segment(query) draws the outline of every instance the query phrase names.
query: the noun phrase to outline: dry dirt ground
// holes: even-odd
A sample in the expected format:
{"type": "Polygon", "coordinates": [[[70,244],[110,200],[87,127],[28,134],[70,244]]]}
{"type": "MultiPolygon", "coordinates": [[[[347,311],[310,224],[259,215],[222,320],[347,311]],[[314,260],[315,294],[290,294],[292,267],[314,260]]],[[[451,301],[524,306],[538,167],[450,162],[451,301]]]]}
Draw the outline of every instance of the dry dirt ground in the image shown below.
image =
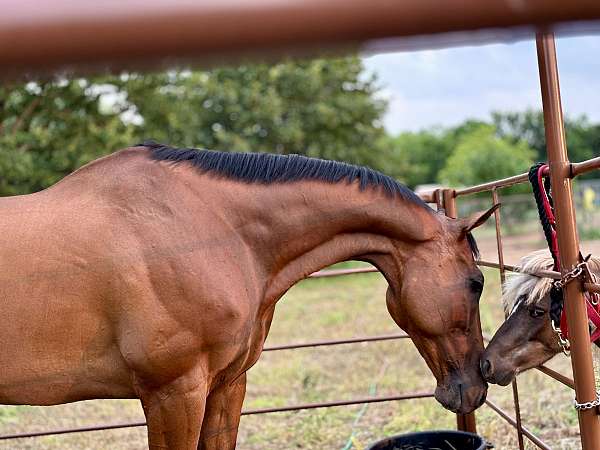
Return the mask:
{"type": "MultiPolygon", "coordinates": [[[[411,391],[431,391],[436,383],[410,341],[403,340],[264,353],[257,365],[250,370],[246,409],[378,395],[382,396],[411,391]]],[[[426,399],[244,417],[241,423],[238,450],[312,449],[361,450],[369,443],[388,435],[417,430],[455,428],[455,416],[442,408],[432,399],[426,399]]],[[[364,335],[386,334],[399,331],[385,309],[385,281],[378,273],[344,277],[306,280],[291,290],[279,304],[267,345],[364,335]]],[[[519,376],[523,423],[556,449],[579,449],[577,417],[571,405],[573,392],[536,371],[530,371],[519,376]]],[[[144,419],[137,401],[98,400],[52,407],[0,406],[0,434],[144,419]]],[[[146,445],[145,428],[85,433],[0,442],[0,449],[95,449],[143,449],[146,445]]],[[[515,431],[485,405],[477,411],[478,431],[500,449],[516,449],[517,444],[515,431]]],[[[486,333],[493,333],[503,318],[499,300],[499,275],[495,269],[484,269],[487,284],[481,301],[482,325],[486,333]]],[[[543,246],[542,240],[531,235],[506,239],[505,248],[508,263],[516,263],[519,255],[543,246]]],[[[511,388],[491,387],[488,397],[512,413],[511,388]]],[[[478,238],[484,258],[495,261],[495,244],[489,233],[478,238]]],[[[550,367],[570,375],[570,361],[562,355],[551,361],[550,367]]],[[[600,254],[600,240],[584,245],[600,254]]],[[[528,443],[526,448],[536,448],[528,443]]]]}

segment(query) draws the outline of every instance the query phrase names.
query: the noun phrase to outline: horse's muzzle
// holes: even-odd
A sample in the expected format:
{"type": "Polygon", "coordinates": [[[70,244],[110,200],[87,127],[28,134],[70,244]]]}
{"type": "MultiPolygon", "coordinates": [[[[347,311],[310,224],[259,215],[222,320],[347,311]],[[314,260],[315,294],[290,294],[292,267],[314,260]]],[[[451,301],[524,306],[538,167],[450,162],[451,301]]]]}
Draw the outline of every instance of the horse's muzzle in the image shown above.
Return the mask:
{"type": "Polygon", "coordinates": [[[435,399],[439,402],[447,409],[456,413],[465,414],[469,413],[476,409],[484,403],[487,393],[487,384],[479,374],[469,377],[462,377],[454,376],[450,378],[452,382],[445,384],[438,383],[435,393],[435,399]]]}

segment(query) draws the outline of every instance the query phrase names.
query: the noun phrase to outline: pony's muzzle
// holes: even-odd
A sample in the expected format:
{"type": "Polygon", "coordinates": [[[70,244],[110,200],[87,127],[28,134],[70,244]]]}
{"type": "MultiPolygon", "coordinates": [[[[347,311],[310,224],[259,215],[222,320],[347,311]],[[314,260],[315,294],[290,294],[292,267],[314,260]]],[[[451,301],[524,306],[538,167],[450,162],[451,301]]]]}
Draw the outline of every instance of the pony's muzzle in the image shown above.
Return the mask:
{"type": "Polygon", "coordinates": [[[488,357],[485,352],[480,362],[480,368],[483,378],[489,383],[504,386],[508,385],[515,378],[515,371],[510,367],[499,367],[499,365],[495,363],[494,358],[488,357]]]}

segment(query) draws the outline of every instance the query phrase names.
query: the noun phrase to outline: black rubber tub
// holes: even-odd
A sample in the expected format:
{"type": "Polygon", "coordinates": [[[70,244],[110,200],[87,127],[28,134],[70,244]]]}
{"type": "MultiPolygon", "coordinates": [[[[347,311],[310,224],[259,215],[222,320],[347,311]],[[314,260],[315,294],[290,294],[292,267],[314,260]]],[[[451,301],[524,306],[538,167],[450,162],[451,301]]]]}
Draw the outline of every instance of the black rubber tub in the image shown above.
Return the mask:
{"type": "Polygon", "coordinates": [[[387,438],[376,443],[367,448],[367,450],[483,450],[493,448],[493,446],[476,434],[458,431],[427,431],[400,435],[387,438]]]}

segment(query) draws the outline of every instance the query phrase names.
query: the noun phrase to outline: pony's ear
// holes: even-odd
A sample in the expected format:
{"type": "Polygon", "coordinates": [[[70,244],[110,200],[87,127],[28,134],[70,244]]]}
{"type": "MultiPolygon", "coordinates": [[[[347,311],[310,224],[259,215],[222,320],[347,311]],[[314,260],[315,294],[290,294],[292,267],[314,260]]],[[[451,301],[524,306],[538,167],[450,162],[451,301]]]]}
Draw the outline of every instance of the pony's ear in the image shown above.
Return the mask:
{"type": "Polygon", "coordinates": [[[462,232],[466,234],[467,233],[486,222],[486,220],[502,205],[498,202],[485,212],[478,212],[471,215],[468,218],[460,219],[461,223],[462,232]]]}

